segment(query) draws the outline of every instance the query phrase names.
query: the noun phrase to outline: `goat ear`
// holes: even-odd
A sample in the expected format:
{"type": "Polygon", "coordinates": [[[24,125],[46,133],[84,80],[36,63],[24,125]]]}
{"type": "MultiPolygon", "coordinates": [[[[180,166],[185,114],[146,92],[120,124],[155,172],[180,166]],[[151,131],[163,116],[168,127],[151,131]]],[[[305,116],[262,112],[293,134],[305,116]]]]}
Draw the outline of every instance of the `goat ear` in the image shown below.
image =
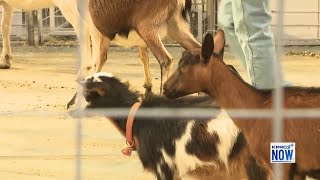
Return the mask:
{"type": "Polygon", "coordinates": [[[225,38],[224,31],[221,29],[219,29],[216,33],[214,37],[214,45],[215,43],[214,49],[214,53],[219,54],[219,56],[223,58],[224,50],[225,42],[225,38]]]}
{"type": "Polygon", "coordinates": [[[201,50],[201,54],[204,60],[205,65],[207,63],[208,63],[213,52],[214,47],[213,36],[209,33],[207,33],[204,39],[204,40],[201,50]]]}
{"type": "Polygon", "coordinates": [[[84,87],[86,91],[92,92],[96,92],[101,96],[107,95],[106,94],[106,86],[101,82],[87,82],[89,83],[85,83],[85,87],[84,87]]]}

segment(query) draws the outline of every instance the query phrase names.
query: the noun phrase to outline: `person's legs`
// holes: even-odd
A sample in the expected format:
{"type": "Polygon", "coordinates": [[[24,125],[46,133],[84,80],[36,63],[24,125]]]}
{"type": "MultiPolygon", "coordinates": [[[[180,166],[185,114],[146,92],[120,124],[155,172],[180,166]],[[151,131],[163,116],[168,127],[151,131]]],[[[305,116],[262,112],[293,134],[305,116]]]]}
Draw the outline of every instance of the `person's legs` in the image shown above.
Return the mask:
{"type": "Polygon", "coordinates": [[[258,88],[262,89],[266,89],[273,88],[273,63],[276,59],[275,50],[275,46],[273,34],[271,28],[271,17],[269,9],[269,0],[233,0],[232,2],[233,20],[235,28],[235,33],[237,36],[242,49],[245,56],[247,67],[251,81],[252,85],[258,88]]]}
{"type": "Polygon", "coordinates": [[[235,33],[235,29],[233,19],[232,4],[232,0],[222,0],[219,5],[218,18],[219,27],[220,27],[224,30],[226,38],[226,44],[230,46],[231,50],[240,60],[244,68],[247,69],[246,60],[241,47],[238,41],[238,39],[235,33]]]}

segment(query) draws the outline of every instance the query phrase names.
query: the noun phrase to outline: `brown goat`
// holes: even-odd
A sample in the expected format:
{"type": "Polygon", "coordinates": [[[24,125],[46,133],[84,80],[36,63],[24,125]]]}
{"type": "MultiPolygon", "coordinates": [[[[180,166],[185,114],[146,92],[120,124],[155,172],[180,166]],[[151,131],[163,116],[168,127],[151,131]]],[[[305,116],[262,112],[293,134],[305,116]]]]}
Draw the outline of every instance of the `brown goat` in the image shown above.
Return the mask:
{"type": "MultiPolygon", "coordinates": [[[[167,97],[174,98],[197,92],[205,92],[216,98],[216,100],[221,107],[228,109],[270,109],[272,106],[272,90],[259,90],[251,86],[245,82],[231,70],[227,66],[223,61],[224,37],[224,32],[220,29],[213,40],[213,36],[208,34],[205,38],[204,44],[201,49],[196,49],[191,52],[185,52],[179,63],[179,67],[164,85],[164,93],[167,97]]],[[[315,178],[320,179],[320,118],[315,118],[285,119],[284,124],[284,141],[296,143],[296,164],[284,164],[284,175],[283,179],[293,179],[297,178],[304,179],[308,176],[315,178]]],[[[259,118],[246,120],[233,118],[236,125],[244,132],[252,150],[256,156],[261,157],[268,163],[270,162],[270,142],[272,142],[272,124],[270,119],[260,120],[264,118],[259,118]]],[[[284,90],[284,108],[320,108],[320,88],[286,87],[284,90]]]]}
{"type": "MultiPolygon", "coordinates": [[[[186,18],[187,11],[191,9],[192,0],[90,0],[89,4],[89,8],[93,22],[99,31],[108,38],[107,42],[102,42],[101,51],[106,51],[105,44],[109,44],[110,40],[122,46],[126,46],[130,47],[135,46],[140,46],[140,54],[145,70],[145,85],[147,89],[152,87],[149,71],[148,63],[148,59],[146,51],[146,47],[150,48],[150,49],[160,64],[161,72],[161,92],[163,79],[168,77],[170,73],[172,64],[172,58],[164,46],[161,40],[164,37],[168,36],[179,43],[183,47],[189,50],[201,47],[191,33],[186,18]]],[[[104,63],[105,62],[98,62],[96,67],[99,71],[104,63]]]]}

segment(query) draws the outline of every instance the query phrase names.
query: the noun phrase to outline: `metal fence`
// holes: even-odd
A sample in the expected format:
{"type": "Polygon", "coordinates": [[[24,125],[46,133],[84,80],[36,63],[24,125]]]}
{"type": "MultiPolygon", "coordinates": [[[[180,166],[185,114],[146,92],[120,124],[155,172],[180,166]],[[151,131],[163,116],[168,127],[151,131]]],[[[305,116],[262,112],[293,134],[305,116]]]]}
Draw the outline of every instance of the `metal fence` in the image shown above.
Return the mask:
{"type": "MultiPolygon", "coordinates": [[[[306,3],[296,0],[294,0],[286,4],[287,6],[281,14],[284,16],[284,23],[282,27],[284,30],[284,35],[282,38],[284,45],[320,45],[320,0],[314,0],[308,3],[307,7],[300,7],[306,3]]],[[[51,7],[34,13],[34,21],[33,25],[35,30],[34,32],[39,36],[34,35],[35,38],[48,39],[55,37],[55,38],[70,36],[76,36],[70,23],[65,20],[59,9],[55,7],[51,7]],[[37,29],[41,28],[41,30],[37,29]]],[[[190,20],[192,31],[195,36],[200,42],[206,32],[210,32],[215,31],[218,27],[218,20],[217,16],[219,0],[193,0],[192,10],[190,16],[190,20]]],[[[27,40],[28,38],[26,12],[19,10],[15,12],[13,23],[12,38],[14,41],[19,40],[27,40]]],[[[276,8],[277,0],[271,0],[271,8],[273,20],[272,24],[274,31],[277,25],[276,20],[280,12],[276,8]]]]}
{"type": "MultiPolygon", "coordinates": [[[[289,111],[282,109],[283,90],[281,86],[282,77],[280,61],[273,61],[275,71],[274,72],[276,78],[274,81],[275,92],[273,98],[273,109],[262,111],[255,110],[249,111],[229,110],[229,115],[236,117],[255,117],[262,118],[260,117],[273,118],[273,140],[276,142],[281,142],[282,138],[282,130],[283,132],[282,120],[286,117],[320,117],[320,113],[319,110],[309,109],[311,110],[293,110],[289,111]]],[[[191,22],[193,26],[193,31],[197,36],[200,41],[203,34],[207,31],[214,31],[217,26],[217,20],[216,16],[218,8],[216,0],[212,2],[202,1],[195,1],[193,7],[193,11],[191,15],[191,22]]],[[[81,100],[76,102],[77,108],[76,114],[77,120],[77,132],[76,136],[77,148],[77,159],[76,164],[77,170],[76,179],[82,179],[82,165],[81,161],[82,151],[82,119],[86,113],[91,113],[82,110],[81,100]]],[[[284,11],[284,0],[280,0],[277,5],[278,10],[273,12],[278,14],[275,31],[278,36],[279,37],[283,37],[285,26],[311,26],[317,28],[317,38],[314,39],[319,41],[319,11],[313,13],[318,14],[318,24],[311,25],[307,24],[297,25],[290,25],[284,24],[285,14],[290,12],[284,11]]],[[[58,29],[70,28],[63,19],[59,24],[56,19],[54,19],[54,24],[52,19],[48,18],[48,14],[55,14],[55,18],[61,18],[56,8],[52,11],[43,10],[42,21],[45,26],[50,25],[49,32],[53,26],[58,29]]],[[[177,114],[176,110],[172,109],[166,109],[164,114],[163,110],[155,108],[155,111],[145,111],[143,114],[148,117],[163,115],[170,116],[176,116],[177,114]]],[[[112,111],[95,111],[94,114],[105,114],[116,113],[118,116],[128,111],[121,109],[112,109],[112,111]]],[[[274,169],[275,175],[275,179],[281,179],[281,165],[275,165],[274,169]]],[[[277,41],[278,59],[281,59],[280,53],[282,48],[283,42],[278,38],[277,41]]],[[[212,110],[200,112],[197,116],[212,116],[212,110]]],[[[80,70],[82,66],[83,60],[82,54],[79,52],[78,64],[78,70],[80,70]]],[[[79,51],[82,52],[83,33],[82,32],[79,40],[80,44],[79,51]]],[[[80,13],[83,14],[86,7],[82,6],[80,8],[80,13]]],[[[83,96],[79,92],[78,97],[83,96]]],[[[291,12],[293,13],[301,13],[303,12],[291,12]]],[[[81,90],[81,85],[77,88],[81,90]]],[[[48,115],[48,113],[44,113],[44,115],[48,115]]],[[[186,113],[191,111],[189,109],[186,113]]],[[[190,116],[194,115],[193,112],[190,116]]],[[[42,115],[39,112],[38,115],[42,115]]]]}
{"type": "Polygon", "coordinates": [[[38,11],[38,16],[40,16],[42,21],[43,32],[45,35],[46,36],[69,36],[73,35],[74,36],[76,35],[74,31],[73,30],[72,26],[64,17],[58,7],[52,7],[51,8],[47,8],[42,10],[43,11],[38,11]]]}
{"type": "MultiPolygon", "coordinates": [[[[283,37],[279,37],[283,40],[283,45],[320,45],[320,0],[314,0],[307,3],[307,4],[301,1],[294,0],[289,3],[286,3],[283,11],[281,13],[277,8],[277,1],[273,0],[270,0],[271,4],[270,7],[272,15],[272,26],[275,33],[277,26],[279,26],[277,19],[280,13],[284,19],[284,24],[280,25],[284,32],[283,37]]],[[[191,26],[194,34],[200,41],[200,36],[207,32],[213,32],[217,29],[219,24],[217,14],[219,6],[218,5],[220,0],[194,0],[191,17],[191,26]]]]}
{"type": "MultiPolygon", "coordinates": [[[[18,10],[14,11],[12,26],[11,35],[11,41],[15,42],[32,40],[33,41],[48,39],[71,36],[74,38],[75,34],[76,35],[71,24],[65,19],[58,7],[52,7],[36,11],[28,12],[22,10],[18,10]],[[32,32],[28,31],[28,27],[29,29],[31,25],[32,32]],[[30,18],[29,16],[30,13],[30,18]]],[[[2,17],[2,11],[1,9],[0,14],[2,17]]],[[[33,43],[28,42],[32,45],[33,43]]]]}
{"type": "MultiPolygon", "coordinates": [[[[272,117],[273,121],[273,142],[282,142],[283,126],[283,118],[289,116],[290,113],[283,110],[283,89],[281,84],[282,80],[282,73],[280,61],[273,60],[274,71],[274,77],[278,77],[274,79],[274,83],[273,106],[271,110],[267,110],[265,114],[261,113],[257,111],[247,111],[235,112],[234,115],[240,115],[242,112],[246,118],[249,116],[258,118],[265,117],[272,117]]],[[[202,28],[210,25],[205,21],[202,15],[208,13],[205,17],[209,14],[214,16],[208,16],[216,22],[216,11],[217,5],[214,3],[208,5],[205,1],[196,1],[195,8],[198,14],[190,18],[197,19],[198,23],[198,38],[201,38],[201,36],[205,30],[202,28]],[[214,11],[209,13],[204,10],[205,9],[209,10],[208,7],[214,7],[214,11]]],[[[82,170],[81,163],[81,156],[82,124],[82,117],[84,116],[85,112],[81,110],[81,101],[79,101],[75,104],[77,104],[78,109],[76,113],[78,118],[77,133],[77,163],[76,161],[77,173],[76,178],[81,180],[81,174],[82,170]]],[[[276,34],[280,37],[283,37],[284,31],[284,10],[285,0],[280,0],[277,4],[278,9],[277,26],[275,30],[276,34]]],[[[143,114],[150,117],[157,116],[163,114],[175,116],[178,114],[175,110],[170,111],[166,110],[165,113],[161,113],[161,109],[156,109],[156,107],[154,111],[145,111],[143,114]]],[[[273,167],[274,175],[274,179],[279,180],[282,178],[282,168],[281,164],[275,164],[273,167]]],[[[281,58],[282,46],[283,44],[280,38],[278,38],[276,42],[277,46],[278,60],[282,59],[281,58]]],[[[112,109],[109,113],[115,112],[119,115],[123,114],[125,117],[127,111],[122,109],[112,109]]],[[[319,117],[319,111],[311,109],[313,113],[314,117],[319,117]]],[[[81,66],[83,58],[80,55],[78,63],[79,71],[81,66]]],[[[210,29],[214,30],[216,24],[212,22],[210,29]]],[[[85,13],[84,12],[85,6],[83,3],[81,14],[85,13]]],[[[105,114],[106,114],[106,109],[99,113],[105,114]]],[[[80,38],[80,42],[82,42],[83,33],[80,38]]],[[[78,97],[83,96],[79,92],[78,97]]],[[[209,113],[206,111],[201,115],[209,113]]],[[[81,90],[82,88],[81,86],[77,87],[81,90]]],[[[81,52],[81,43],[79,52],[81,52]]],[[[232,110],[228,112],[232,114],[232,110]]],[[[317,26],[319,29],[319,24],[317,26]]],[[[96,110],[95,113],[98,113],[96,110]]],[[[307,113],[303,113],[304,115],[307,113]]]]}
{"type": "MultiPolygon", "coordinates": [[[[273,142],[282,142],[283,126],[283,119],[288,116],[290,116],[288,112],[283,110],[283,89],[281,84],[282,80],[282,73],[280,61],[273,60],[274,72],[274,78],[275,76],[274,84],[273,105],[272,109],[268,111],[264,114],[257,110],[253,111],[228,111],[230,116],[233,112],[235,116],[239,116],[242,112],[245,118],[249,116],[259,118],[264,117],[268,117],[273,119],[273,142]]],[[[196,0],[193,9],[194,9],[191,15],[191,22],[193,25],[198,24],[197,28],[192,27],[193,30],[196,29],[198,30],[192,32],[197,35],[198,40],[202,41],[202,36],[205,31],[214,31],[217,26],[217,9],[218,11],[217,0],[210,3],[206,1],[196,0]],[[198,22],[193,24],[193,21],[198,22]]],[[[277,24],[275,31],[278,36],[279,37],[283,37],[285,24],[284,23],[284,18],[285,14],[284,7],[284,0],[280,0],[277,5],[278,9],[277,24]]],[[[171,111],[166,110],[162,114],[160,109],[157,111],[146,111],[142,114],[149,117],[158,116],[161,114],[170,115],[168,116],[173,117],[178,114],[175,110],[171,111]]],[[[273,167],[274,179],[279,180],[282,178],[282,164],[275,164],[273,167]]],[[[78,148],[82,147],[81,146],[81,117],[83,116],[83,112],[81,110],[77,112],[78,118],[78,148]]],[[[282,59],[281,58],[282,47],[283,43],[278,37],[276,42],[277,46],[278,60],[282,59]]],[[[79,164],[81,161],[81,150],[77,153],[79,153],[77,165],[78,172],[77,177],[81,177],[81,165],[79,164]]],[[[112,109],[109,113],[116,112],[117,115],[127,111],[120,109],[116,109],[119,111],[112,109]]],[[[310,109],[314,113],[312,117],[319,117],[319,111],[310,109]]],[[[208,113],[207,111],[203,112],[197,116],[201,116],[208,113]]],[[[81,56],[79,59],[79,64],[83,63],[81,56]]],[[[79,101],[77,104],[79,109],[81,107],[81,103],[79,101]]],[[[105,114],[107,110],[104,110],[100,113],[105,114]]],[[[319,22],[316,26],[319,32],[319,22]]],[[[185,112],[193,112],[191,110],[185,112]]],[[[310,113],[302,113],[305,115],[310,113]]],[[[195,115],[193,113],[189,116],[195,115]]],[[[304,112],[306,110],[301,110],[304,112]]],[[[127,114],[122,114],[125,116],[127,114]]]]}

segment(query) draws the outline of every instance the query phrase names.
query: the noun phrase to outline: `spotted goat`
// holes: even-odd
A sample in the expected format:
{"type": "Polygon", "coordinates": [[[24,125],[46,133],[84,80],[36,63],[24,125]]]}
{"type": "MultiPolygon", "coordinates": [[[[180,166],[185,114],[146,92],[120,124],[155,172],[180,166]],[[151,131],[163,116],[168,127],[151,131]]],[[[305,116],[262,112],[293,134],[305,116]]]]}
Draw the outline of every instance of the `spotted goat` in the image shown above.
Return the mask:
{"type": "MultiPolygon", "coordinates": [[[[223,110],[214,118],[188,118],[187,116],[178,118],[150,117],[143,116],[143,111],[153,107],[160,107],[164,108],[175,107],[195,107],[198,102],[194,99],[191,101],[181,99],[173,100],[167,99],[163,96],[153,94],[147,97],[143,97],[137,92],[131,89],[127,83],[123,83],[117,78],[109,74],[102,74],[100,73],[86,78],[83,84],[84,96],[88,104],[87,109],[100,108],[124,108],[128,115],[131,108],[137,101],[141,103],[141,107],[137,110],[132,130],[133,137],[138,155],[144,168],[156,175],[157,179],[167,179],[165,180],[190,178],[197,179],[211,179],[215,177],[219,179],[235,177],[236,180],[242,177],[254,180],[264,179],[260,177],[266,170],[261,167],[259,162],[251,155],[245,138],[241,131],[235,126],[233,122],[223,110]]],[[[126,133],[127,117],[117,116],[107,116],[110,120],[124,136],[126,133]]]]}

